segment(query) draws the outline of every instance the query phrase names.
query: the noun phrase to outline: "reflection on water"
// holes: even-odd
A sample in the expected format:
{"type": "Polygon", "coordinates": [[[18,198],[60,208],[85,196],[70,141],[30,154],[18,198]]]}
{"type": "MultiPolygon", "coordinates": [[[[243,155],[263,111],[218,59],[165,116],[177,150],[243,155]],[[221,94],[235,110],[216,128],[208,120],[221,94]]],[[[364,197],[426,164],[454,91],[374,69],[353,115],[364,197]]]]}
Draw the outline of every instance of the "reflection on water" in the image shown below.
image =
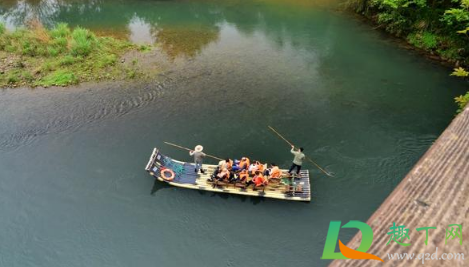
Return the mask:
{"type": "MultiPolygon", "coordinates": [[[[24,26],[29,19],[39,19],[46,27],[51,27],[59,22],[66,22],[73,26],[83,26],[91,29],[99,35],[108,35],[120,38],[124,38],[139,44],[152,44],[159,42],[163,50],[172,59],[182,56],[187,57],[193,57],[200,53],[207,45],[219,41],[220,25],[234,25],[238,31],[248,34],[254,34],[259,27],[264,30],[266,23],[281,28],[286,26],[276,17],[271,15],[286,17],[306,16],[314,15],[302,8],[306,7],[330,5],[334,1],[312,0],[298,0],[294,1],[278,0],[273,1],[263,0],[257,0],[254,5],[251,1],[240,0],[218,1],[151,1],[147,0],[139,1],[137,5],[132,5],[132,1],[123,0],[7,0],[0,3],[0,21],[6,23],[8,28],[14,28],[24,26]]],[[[285,41],[285,32],[275,38],[280,45],[285,41]]]]}
{"type": "Polygon", "coordinates": [[[180,56],[194,57],[206,46],[210,43],[218,40],[219,35],[219,31],[218,27],[207,28],[201,27],[170,27],[168,28],[164,28],[158,31],[157,35],[157,39],[163,50],[173,59],[180,56]]]}

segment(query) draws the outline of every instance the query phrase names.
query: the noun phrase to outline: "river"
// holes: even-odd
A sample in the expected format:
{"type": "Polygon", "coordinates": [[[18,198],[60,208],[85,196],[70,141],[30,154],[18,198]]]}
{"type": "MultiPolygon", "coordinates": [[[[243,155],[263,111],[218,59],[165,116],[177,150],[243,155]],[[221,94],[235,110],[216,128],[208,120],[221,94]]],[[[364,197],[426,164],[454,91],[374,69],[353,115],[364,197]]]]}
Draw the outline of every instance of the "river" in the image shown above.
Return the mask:
{"type": "MultiPolygon", "coordinates": [[[[38,17],[47,27],[59,22],[79,25],[139,43],[154,43],[159,47],[157,53],[148,52],[147,57],[155,56],[162,67],[161,74],[152,81],[110,82],[99,84],[83,84],[75,88],[21,88],[0,90],[0,266],[39,266],[44,267],[67,266],[214,266],[326,266],[330,261],[320,260],[330,220],[367,220],[454,117],[456,108],[453,99],[467,88],[464,82],[449,76],[450,70],[398,46],[396,42],[325,1],[248,0],[198,1],[103,0],[75,1],[48,0],[22,1],[7,0],[0,3],[0,19],[11,29],[21,26],[27,18],[38,17]],[[207,152],[222,157],[250,157],[288,167],[292,157],[286,144],[267,129],[268,124],[274,126],[294,143],[305,148],[305,153],[335,175],[329,178],[312,166],[304,166],[311,171],[312,203],[302,203],[200,192],[165,186],[145,173],[144,167],[154,146],[176,159],[191,161],[186,152],[164,145],[164,140],[191,147],[201,143],[207,152]]],[[[339,235],[343,243],[348,242],[357,231],[342,231],[339,235]]]]}

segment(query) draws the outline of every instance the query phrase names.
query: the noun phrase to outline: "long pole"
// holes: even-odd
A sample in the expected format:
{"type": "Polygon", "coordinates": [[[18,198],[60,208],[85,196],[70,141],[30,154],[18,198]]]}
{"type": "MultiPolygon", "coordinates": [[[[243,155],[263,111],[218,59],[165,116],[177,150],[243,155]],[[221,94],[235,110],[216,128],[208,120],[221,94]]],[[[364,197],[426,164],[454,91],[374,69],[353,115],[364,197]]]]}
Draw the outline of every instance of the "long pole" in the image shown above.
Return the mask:
{"type": "MultiPolygon", "coordinates": [[[[193,151],[193,150],[186,147],[185,147],[175,144],[168,142],[164,142],[165,144],[179,148],[185,150],[189,151],[193,151]]],[[[206,154],[207,157],[209,157],[219,160],[223,160],[223,159],[216,157],[212,155],[206,154]]]]}
{"type": "MultiPolygon", "coordinates": [[[[329,173],[322,168],[315,162],[310,158],[306,156],[305,157],[306,159],[313,164],[321,171],[325,174],[330,177],[333,177],[333,175],[329,173]]],[[[271,130],[287,143],[291,146],[295,146],[292,143],[285,138],[277,131],[272,127],[270,126],[267,127],[271,130]]]]}

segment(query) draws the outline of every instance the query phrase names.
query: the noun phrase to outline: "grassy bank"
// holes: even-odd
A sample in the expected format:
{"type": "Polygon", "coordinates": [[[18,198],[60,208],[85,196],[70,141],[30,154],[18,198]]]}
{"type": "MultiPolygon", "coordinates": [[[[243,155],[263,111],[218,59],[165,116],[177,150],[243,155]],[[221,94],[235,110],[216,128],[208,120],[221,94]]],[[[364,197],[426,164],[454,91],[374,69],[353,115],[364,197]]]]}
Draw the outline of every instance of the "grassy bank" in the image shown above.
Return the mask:
{"type": "Polygon", "coordinates": [[[120,57],[127,52],[141,48],[126,41],[108,37],[98,37],[87,29],[77,27],[72,30],[65,24],[59,24],[53,29],[45,29],[39,22],[33,22],[26,28],[10,32],[0,23],[0,87],[14,87],[23,85],[30,86],[65,86],[87,81],[97,81],[107,79],[121,79],[134,78],[140,74],[131,65],[120,63],[120,57]]]}
{"type": "MultiPolygon", "coordinates": [[[[444,1],[428,0],[350,0],[346,3],[348,8],[364,16],[369,19],[379,27],[394,35],[405,39],[408,43],[432,56],[454,64],[456,68],[452,75],[463,77],[467,77],[468,75],[464,68],[469,66],[469,0],[448,0],[444,1]]],[[[464,96],[460,96],[455,99],[458,104],[460,109],[466,105],[469,99],[469,92],[464,96]]]]}

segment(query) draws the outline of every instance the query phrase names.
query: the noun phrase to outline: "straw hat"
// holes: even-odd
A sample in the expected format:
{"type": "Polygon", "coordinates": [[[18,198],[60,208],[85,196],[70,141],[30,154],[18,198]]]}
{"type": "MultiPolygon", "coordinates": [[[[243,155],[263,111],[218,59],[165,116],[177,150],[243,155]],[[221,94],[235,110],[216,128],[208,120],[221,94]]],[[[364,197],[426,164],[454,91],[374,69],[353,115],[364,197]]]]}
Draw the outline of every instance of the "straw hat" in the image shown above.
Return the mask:
{"type": "Polygon", "coordinates": [[[198,152],[202,152],[203,150],[203,146],[199,145],[198,145],[195,147],[195,151],[198,152]]]}

